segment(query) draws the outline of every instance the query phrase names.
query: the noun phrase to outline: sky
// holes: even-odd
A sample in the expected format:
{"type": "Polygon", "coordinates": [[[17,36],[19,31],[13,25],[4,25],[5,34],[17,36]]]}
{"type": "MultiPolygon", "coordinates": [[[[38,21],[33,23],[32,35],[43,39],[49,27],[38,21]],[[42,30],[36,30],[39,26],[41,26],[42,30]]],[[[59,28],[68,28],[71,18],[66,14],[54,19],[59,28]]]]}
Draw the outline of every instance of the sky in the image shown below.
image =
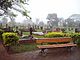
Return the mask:
{"type": "MultiPolygon", "coordinates": [[[[57,13],[57,16],[60,18],[64,18],[65,19],[69,17],[70,15],[75,14],[80,14],[80,6],[79,8],[80,4],[80,0],[29,0],[28,4],[29,2],[28,8],[30,11],[29,15],[32,17],[32,21],[36,21],[36,18],[40,19],[40,21],[46,22],[47,20],[46,19],[47,15],[53,13],[57,13]]],[[[18,16],[17,20],[19,18],[18,16]]]]}

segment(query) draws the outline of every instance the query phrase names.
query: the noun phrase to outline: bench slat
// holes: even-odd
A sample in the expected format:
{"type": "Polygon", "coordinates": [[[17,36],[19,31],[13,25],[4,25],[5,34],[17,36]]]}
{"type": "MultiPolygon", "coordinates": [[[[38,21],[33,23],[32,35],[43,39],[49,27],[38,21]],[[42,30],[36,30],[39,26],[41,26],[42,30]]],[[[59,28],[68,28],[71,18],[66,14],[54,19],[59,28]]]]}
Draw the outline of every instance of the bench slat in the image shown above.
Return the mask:
{"type": "Polygon", "coordinates": [[[36,40],[36,43],[42,43],[55,42],[68,42],[72,41],[72,38],[46,38],[44,39],[40,39],[36,40]]]}
{"type": "Polygon", "coordinates": [[[78,46],[75,44],[70,43],[66,44],[59,44],[47,45],[37,45],[37,47],[41,49],[44,48],[52,48],[63,47],[69,47],[78,46]]]}

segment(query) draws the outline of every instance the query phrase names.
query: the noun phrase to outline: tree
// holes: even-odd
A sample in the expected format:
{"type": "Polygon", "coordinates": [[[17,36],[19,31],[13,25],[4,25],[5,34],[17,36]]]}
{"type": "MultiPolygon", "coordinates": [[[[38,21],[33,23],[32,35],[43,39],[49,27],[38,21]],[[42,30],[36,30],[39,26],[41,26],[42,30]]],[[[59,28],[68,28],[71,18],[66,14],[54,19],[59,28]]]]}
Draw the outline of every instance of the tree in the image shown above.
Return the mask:
{"type": "Polygon", "coordinates": [[[58,26],[59,19],[58,18],[56,13],[52,13],[54,14],[48,14],[48,15],[46,19],[50,20],[48,21],[49,23],[47,24],[51,27],[58,26]]]}
{"type": "Polygon", "coordinates": [[[44,22],[42,21],[40,21],[38,25],[42,27],[43,25],[44,27],[44,22]]]}
{"type": "Polygon", "coordinates": [[[68,27],[75,27],[75,24],[73,19],[69,18],[65,20],[67,21],[66,22],[68,27]]]}
{"type": "Polygon", "coordinates": [[[53,19],[57,19],[57,14],[55,13],[51,14],[48,14],[47,19],[52,20],[53,19]]]}
{"type": "Polygon", "coordinates": [[[80,21],[80,14],[72,14],[67,20],[66,18],[66,22],[68,22],[68,26],[71,27],[79,27],[80,21]]]}
{"type": "Polygon", "coordinates": [[[7,25],[8,19],[5,17],[3,17],[2,20],[2,26],[7,28],[8,26],[7,25]]]}
{"type": "Polygon", "coordinates": [[[0,14],[1,16],[6,15],[10,17],[11,19],[12,17],[11,16],[15,17],[16,15],[13,13],[11,12],[10,14],[11,9],[15,10],[19,12],[25,16],[30,18],[31,20],[31,17],[27,14],[28,12],[24,7],[25,4],[29,5],[27,4],[29,3],[25,3],[28,1],[24,0],[0,0],[0,10],[2,10],[4,12],[0,14]],[[23,9],[19,9],[17,7],[22,8],[23,9]],[[16,7],[14,6],[18,6],[16,7]]]}

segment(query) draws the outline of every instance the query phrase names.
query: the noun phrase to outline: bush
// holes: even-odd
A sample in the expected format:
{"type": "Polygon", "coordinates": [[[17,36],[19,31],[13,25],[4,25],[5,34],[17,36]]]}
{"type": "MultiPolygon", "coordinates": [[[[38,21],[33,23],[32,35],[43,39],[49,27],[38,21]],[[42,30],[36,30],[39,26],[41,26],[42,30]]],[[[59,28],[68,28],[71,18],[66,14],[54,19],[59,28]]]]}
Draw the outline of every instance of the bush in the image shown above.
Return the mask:
{"type": "Polygon", "coordinates": [[[14,45],[18,42],[19,38],[16,33],[4,33],[2,34],[3,38],[3,42],[5,46],[7,46],[14,45]]]}
{"type": "Polygon", "coordinates": [[[70,36],[73,38],[80,38],[80,33],[74,33],[70,36]]]}
{"type": "Polygon", "coordinates": [[[58,37],[64,37],[64,34],[61,32],[53,32],[45,34],[45,37],[49,38],[58,37]]]}
{"type": "Polygon", "coordinates": [[[45,34],[45,37],[49,38],[60,37],[70,37],[74,34],[72,33],[68,33],[56,32],[52,32],[45,34]]]}
{"type": "Polygon", "coordinates": [[[74,43],[80,43],[80,33],[75,33],[71,35],[72,39],[73,37],[74,43]]]}
{"type": "Polygon", "coordinates": [[[0,40],[3,40],[2,35],[4,31],[1,29],[0,30],[0,40]]]}
{"type": "Polygon", "coordinates": [[[73,34],[74,33],[64,33],[64,37],[71,37],[73,34]]]}

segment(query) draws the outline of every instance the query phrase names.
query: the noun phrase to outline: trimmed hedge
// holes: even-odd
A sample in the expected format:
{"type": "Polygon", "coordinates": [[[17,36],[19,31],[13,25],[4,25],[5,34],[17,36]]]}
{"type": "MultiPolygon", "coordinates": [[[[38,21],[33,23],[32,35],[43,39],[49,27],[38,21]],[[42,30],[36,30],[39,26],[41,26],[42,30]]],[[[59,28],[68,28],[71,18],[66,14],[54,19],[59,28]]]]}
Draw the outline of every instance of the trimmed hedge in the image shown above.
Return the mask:
{"type": "Polygon", "coordinates": [[[73,37],[74,43],[80,43],[80,33],[75,33],[71,35],[72,39],[73,37]]]}
{"type": "Polygon", "coordinates": [[[73,38],[80,38],[80,33],[74,33],[70,36],[73,38]]]}
{"type": "Polygon", "coordinates": [[[0,31],[0,38],[1,42],[3,39],[2,35],[4,32],[1,28],[0,31]]]}
{"type": "Polygon", "coordinates": [[[44,35],[44,36],[48,38],[60,37],[71,37],[74,36],[72,35],[76,33],[68,33],[56,32],[51,32],[44,35]]]}
{"type": "Polygon", "coordinates": [[[80,43],[80,33],[68,33],[56,32],[53,32],[45,34],[45,37],[48,38],[61,37],[71,37],[72,38],[74,43],[80,43]]]}
{"type": "Polygon", "coordinates": [[[49,38],[58,37],[64,37],[64,34],[61,32],[52,32],[45,34],[45,37],[49,38]]]}
{"type": "Polygon", "coordinates": [[[62,37],[70,37],[75,33],[62,33],[65,35],[62,37]]]}
{"type": "Polygon", "coordinates": [[[19,38],[16,33],[9,33],[11,32],[7,33],[9,32],[5,33],[2,34],[3,38],[3,42],[5,46],[7,46],[14,45],[18,42],[19,38]]]}

